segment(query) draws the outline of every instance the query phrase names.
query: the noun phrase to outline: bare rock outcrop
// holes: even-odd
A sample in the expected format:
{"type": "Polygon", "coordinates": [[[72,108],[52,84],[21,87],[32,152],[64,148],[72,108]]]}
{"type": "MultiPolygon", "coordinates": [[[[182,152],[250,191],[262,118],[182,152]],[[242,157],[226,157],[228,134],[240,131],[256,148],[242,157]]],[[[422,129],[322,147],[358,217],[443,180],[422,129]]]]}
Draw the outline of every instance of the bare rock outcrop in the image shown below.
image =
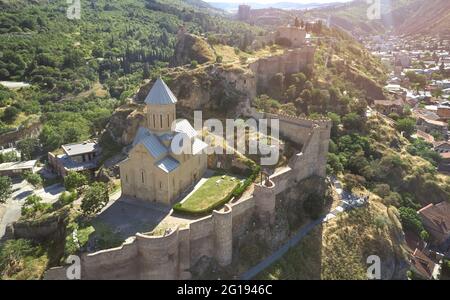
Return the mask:
{"type": "Polygon", "coordinates": [[[109,133],[115,142],[124,145],[130,144],[133,140],[139,127],[143,125],[145,118],[143,110],[144,106],[139,104],[126,104],[126,105],[119,107],[113,114],[106,128],[109,133]]]}
{"type": "Polygon", "coordinates": [[[179,33],[177,43],[175,47],[175,54],[171,64],[174,66],[177,66],[187,64],[194,60],[201,64],[211,61],[215,61],[215,55],[209,44],[204,40],[202,38],[192,34],[184,33],[179,33]]]}

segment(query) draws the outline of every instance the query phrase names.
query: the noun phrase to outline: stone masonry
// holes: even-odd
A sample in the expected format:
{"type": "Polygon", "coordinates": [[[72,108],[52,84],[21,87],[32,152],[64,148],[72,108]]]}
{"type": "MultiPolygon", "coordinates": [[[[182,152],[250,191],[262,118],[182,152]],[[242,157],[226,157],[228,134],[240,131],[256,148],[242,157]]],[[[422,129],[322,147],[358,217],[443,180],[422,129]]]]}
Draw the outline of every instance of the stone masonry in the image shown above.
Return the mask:
{"type": "MultiPolygon", "coordinates": [[[[82,279],[188,279],[192,277],[190,270],[202,257],[214,258],[220,265],[225,266],[231,263],[233,255],[233,240],[245,236],[244,228],[248,228],[253,216],[264,221],[266,227],[275,220],[276,195],[290,187],[311,176],[326,177],[326,160],[330,135],[331,123],[329,119],[312,120],[286,116],[261,113],[251,110],[249,116],[256,119],[263,118],[278,118],[280,125],[280,134],[303,146],[301,152],[293,156],[286,167],[272,175],[269,182],[265,184],[256,184],[253,194],[242,199],[235,199],[221,209],[182,228],[177,227],[161,236],[151,236],[139,233],[129,239],[120,247],[81,255],[81,273],[82,279]]],[[[44,278],[51,279],[64,279],[64,266],[48,270],[44,278]]]]}

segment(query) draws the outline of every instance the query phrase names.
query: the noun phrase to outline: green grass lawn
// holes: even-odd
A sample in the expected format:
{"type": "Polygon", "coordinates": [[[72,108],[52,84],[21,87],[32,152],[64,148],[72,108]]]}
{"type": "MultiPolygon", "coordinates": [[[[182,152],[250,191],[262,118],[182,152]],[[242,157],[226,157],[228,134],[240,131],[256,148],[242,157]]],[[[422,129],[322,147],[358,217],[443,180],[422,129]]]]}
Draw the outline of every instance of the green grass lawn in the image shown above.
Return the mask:
{"type": "Polygon", "coordinates": [[[239,183],[240,179],[232,176],[220,174],[216,174],[211,177],[196,191],[187,199],[182,203],[181,202],[181,207],[189,210],[196,211],[200,211],[209,207],[219,202],[225,198],[239,183]]]}

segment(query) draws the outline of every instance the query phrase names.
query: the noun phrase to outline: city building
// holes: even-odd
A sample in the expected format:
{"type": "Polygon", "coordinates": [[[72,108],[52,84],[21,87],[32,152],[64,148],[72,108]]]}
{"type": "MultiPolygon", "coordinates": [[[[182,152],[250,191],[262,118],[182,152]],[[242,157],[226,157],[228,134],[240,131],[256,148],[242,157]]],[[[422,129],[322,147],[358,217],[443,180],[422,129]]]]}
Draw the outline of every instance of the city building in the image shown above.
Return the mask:
{"type": "Polygon", "coordinates": [[[54,172],[63,177],[67,175],[69,171],[82,172],[87,172],[92,175],[97,168],[99,155],[101,151],[100,147],[96,141],[87,141],[80,143],[76,143],[64,145],[59,149],[53,152],[48,152],[48,160],[49,166],[54,172]]]}
{"type": "Polygon", "coordinates": [[[430,235],[434,245],[444,245],[447,249],[450,244],[450,203],[444,201],[437,204],[431,203],[418,211],[418,214],[422,220],[425,229],[430,235]]]}
{"type": "Polygon", "coordinates": [[[8,176],[12,177],[16,176],[21,175],[25,172],[29,171],[30,172],[35,173],[36,168],[37,164],[37,160],[32,160],[28,161],[14,162],[9,162],[0,164],[0,176],[8,176]]]}
{"type": "Polygon", "coordinates": [[[396,100],[375,100],[374,103],[375,109],[379,112],[385,115],[389,115],[391,113],[397,113],[398,115],[402,115],[403,113],[404,106],[405,104],[402,99],[398,99],[396,100]]]}
{"type": "Polygon", "coordinates": [[[444,139],[446,139],[448,135],[448,124],[445,122],[429,119],[422,116],[417,119],[417,124],[416,122],[417,129],[421,130],[427,133],[431,134],[434,132],[438,133],[443,135],[444,139]]]}
{"type": "Polygon", "coordinates": [[[426,255],[418,249],[414,249],[416,250],[410,255],[410,262],[412,271],[416,274],[419,278],[428,280],[433,279],[438,279],[440,272],[440,265],[435,262],[426,255]]]}
{"type": "Polygon", "coordinates": [[[241,21],[246,21],[250,19],[251,6],[243,4],[238,6],[238,19],[241,21]]]}

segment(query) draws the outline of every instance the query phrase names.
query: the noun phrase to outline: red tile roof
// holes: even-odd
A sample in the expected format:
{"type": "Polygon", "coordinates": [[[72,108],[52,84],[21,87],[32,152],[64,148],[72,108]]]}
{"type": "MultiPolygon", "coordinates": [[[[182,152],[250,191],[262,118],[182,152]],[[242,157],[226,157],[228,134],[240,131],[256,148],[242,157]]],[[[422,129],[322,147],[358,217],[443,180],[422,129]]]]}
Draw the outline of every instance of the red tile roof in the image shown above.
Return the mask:
{"type": "MultiPolygon", "coordinates": [[[[431,225],[427,226],[432,226],[434,231],[446,234],[450,231],[450,203],[445,201],[435,205],[431,203],[418,211],[419,215],[423,218],[427,219],[431,225]]],[[[449,155],[450,153],[442,153],[441,156],[445,154],[449,155]]]]}
{"type": "Polygon", "coordinates": [[[416,270],[418,272],[426,278],[431,280],[433,273],[436,264],[422,252],[418,249],[415,249],[414,253],[411,255],[410,260],[411,264],[416,270]]]}

